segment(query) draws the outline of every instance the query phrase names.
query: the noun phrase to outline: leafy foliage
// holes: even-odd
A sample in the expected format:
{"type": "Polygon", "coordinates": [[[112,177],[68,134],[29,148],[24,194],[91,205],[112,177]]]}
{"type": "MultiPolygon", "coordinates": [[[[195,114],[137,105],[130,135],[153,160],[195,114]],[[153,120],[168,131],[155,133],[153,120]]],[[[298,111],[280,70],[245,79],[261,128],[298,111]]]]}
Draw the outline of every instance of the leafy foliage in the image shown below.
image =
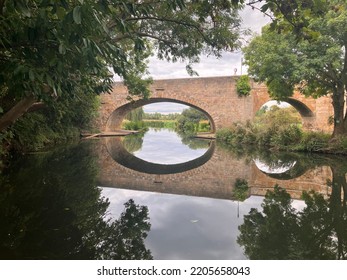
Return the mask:
{"type": "Polygon", "coordinates": [[[251,88],[249,77],[248,75],[243,75],[239,77],[236,84],[236,89],[239,97],[246,96],[247,96],[250,94],[251,88]]]}
{"type": "Polygon", "coordinates": [[[230,129],[223,129],[217,132],[217,139],[227,143],[232,146],[249,145],[255,145],[261,147],[273,147],[282,149],[286,149],[295,144],[300,143],[303,133],[301,129],[300,116],[294,108],[280,108],[277,106],[272,106],[269,110],[260,112],[255,118],[253,122],[249,122],[244,125],[242,124],[234,124],[230,129]]]}
{"type": "Polygon", "coordinates": [[[147,73],[147,59],[154,49],[158,58],[170,61],[184,60],[188,63],[187,70],[193,73],[191,64],[199,61],[199,57],[202,53],[220,56],[221,52],[239,48],[240,20],[236,12],[237,6],[228,1],[188,1],[180,0],[158,1],[106,0],[99,1],[89,0],[80,1],[74,0],[18,0],[18,1],[0,1],[0,97],[7,96],[10,101],[6,106],[1,105],[1,111],[6,112],[0,119],[0,130],[5,129],[25,112],[36,100],[51,106],[63,95],[73,96],[78,92],[99,94],[110,90],[113,82],[113,73],[121,77],[129,90],[129,94],[133,94],[148,97],[149,93],[148,86],[150,79],[144,80],[140,77],[147,73]],[[19,110],[14,105],[24,100],[28,100],[19,110]],[[17,112],[16,117],[9,113],[11,109],[17,112]]]}
{"type": "Polygon", "coordinates": [[[12,151],[18,151],[22,152],[33,151],[37,151],[61,143],[78,139],[81,131],[89,129],[97,113],[99,106],[99,98],[94,94],[80,93],[76,92],[74,98],[67,96],[62,96],[53,106],[44,108],[38,111],[26,115],[15,123],[10,129],[12,136],[10,143],[12,151]]]}
{"type": "Polygon", "coordinates": [[[145,113],[144,112],[143,107],[141,107],[130,111],[126,116],[125,119],[129,120],[130,121],[135,122],[142,121],[144,117],[145,113]]]}
{"type": "Polygon", "coordinates": [[[266,83],[273,98],[280,100],[292,95],[294,90],[300,90],[303,94],[315,97],[331,94],[334,108],[334,136],[347,133],[347,120],[344,96],[347,85],[346,48],[347,6],[346,2],[341,0],[327,1],[316,0],[306,1],[298,0],[288,3],[287,1],[267,0],[262,7],[263,12],[270,10],[274,15],[274,20],[271,25],[264,28],[261,36],[254,38],[248,47],[244,49],[246,62],[249,66],[249,73],[258,80],[266,83]]]}
{"type": "Polygon", "coordinates": [[[187,133],[195,133],[199,131],[199,124],[201,120],[207,120],[207,119],[206,115],[202,112],[194,108],[184,109],[180,117],[178,118],[177,123],[177,129],[180,131],[187,133]]]}

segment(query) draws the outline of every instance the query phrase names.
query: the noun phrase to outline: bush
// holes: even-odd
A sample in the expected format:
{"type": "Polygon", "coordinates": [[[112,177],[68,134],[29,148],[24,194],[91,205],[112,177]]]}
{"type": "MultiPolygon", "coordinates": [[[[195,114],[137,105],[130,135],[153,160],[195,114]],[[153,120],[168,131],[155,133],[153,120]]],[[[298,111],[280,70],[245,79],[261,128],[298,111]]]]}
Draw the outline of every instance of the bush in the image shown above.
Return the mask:
{"type": "Polygon", "coordinates": [[[202,132],[207,132],[211,130],[210,125],[209,123],[204,122],[200,122],[199,125],[199,130],[197,131],[202,132]]]}
{"type": "Polygon", "coordinates": [[[241,97],[248,96],[250,93],[251,89],[249,77],[247,75],[243,75],[241,76],[240,76],[236,83],[236,88],[238,96],[241,97]]]}
{"type": "Polygon", "coordinates": [[[292,143],[299,143],[301,140],[303,133],[301,129],[296,125],[292,125],[288,127],[281,128],[272,135],[271,140],[271,145],[274,146],[281,146],[286,147],[292,145],[294,144],[292,143]]]}
{"type": "Polygon", "coordinates": [[[304,151],[318,151],[328,147],[330,136],[330,135],[324,133],[318,132],[305,132],[303,135],[300,145],[304,151]]]}
{"type": "Polygon", "coordinates": [[[131,121],[127,122],[124,122],[123,124],[123,128],[127,130],[138,130],[142,129],[146,127],[145,123],[142,121],[131,121]]]}
{"type": "Polygon", "coordinates": [[[233,138],[233,132],[231,128],[225,128],[218,130],[216,133],[216,139],[227,144],[230,144],[233,138]]]}

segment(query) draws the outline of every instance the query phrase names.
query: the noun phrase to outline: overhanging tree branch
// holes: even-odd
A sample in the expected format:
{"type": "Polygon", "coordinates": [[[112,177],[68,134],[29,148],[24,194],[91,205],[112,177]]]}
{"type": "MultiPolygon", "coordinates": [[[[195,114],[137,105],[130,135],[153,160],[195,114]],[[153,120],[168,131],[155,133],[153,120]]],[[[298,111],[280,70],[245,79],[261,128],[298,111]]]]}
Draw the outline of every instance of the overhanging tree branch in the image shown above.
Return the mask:
{"type": "Polygon", "coordinates": [[[14,123],[17,119],[24,115],[29,109],[36,101],[36,98],[32,95],[29,95],[21,100],[7,112],[0,118],[0,132],[4,130],[14,123]]]}

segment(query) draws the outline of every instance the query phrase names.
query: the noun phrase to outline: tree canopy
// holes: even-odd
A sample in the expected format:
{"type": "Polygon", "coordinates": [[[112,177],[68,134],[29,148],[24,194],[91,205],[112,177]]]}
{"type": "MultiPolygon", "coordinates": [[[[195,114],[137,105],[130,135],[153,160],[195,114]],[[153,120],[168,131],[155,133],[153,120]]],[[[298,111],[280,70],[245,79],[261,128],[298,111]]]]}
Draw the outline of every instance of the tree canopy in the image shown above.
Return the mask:
{"type": "Polygon", "coordinates": [[[149,80],[144,80],[140,77],[147,72],[147,59],[153,51],[160,59],[171,61],[183,60],[187,62],[187,70],[193,74],[191,64],[199,61],[200,54],[220,56],[222,51],[235,49],[239,47],[240,22],[235,1],[196,1],[174,0],[162,1],[108,0],[24,0],[12,1],[0,0],[0,97],[1,101],[0,116],[0,131],[4,130],[36,103],[41,102],[52,107],[62,94],[66,94],[73,97],[75,91],[101,93],[110,90],[113,80],[113,73],[121,77],[128,88],[130,94],[142,94],[145,98],[149,93],[147,87],[149,80]]]}
{"type": "Polygon", "coordinates": [[[295,89],[300,90],[303,94],[315,97],[326,95],[331,95],[334,109],[334,136],[343,134],[347,135],[347,126],[345,102],[345,94],[347,87],[347,5],[345,1],[338,0],[330,1],[313,0],[309,1],[276,1],[268,0],[261,8],[262,12],[271,11],[274,17],[271,25],[263,28],[262,35],[257,37],[244,49],[246,62],[249,66],[249,72],[252,76],[268,85],[270,93],[275,99],[284,99],[292,95],[295,89]]]}

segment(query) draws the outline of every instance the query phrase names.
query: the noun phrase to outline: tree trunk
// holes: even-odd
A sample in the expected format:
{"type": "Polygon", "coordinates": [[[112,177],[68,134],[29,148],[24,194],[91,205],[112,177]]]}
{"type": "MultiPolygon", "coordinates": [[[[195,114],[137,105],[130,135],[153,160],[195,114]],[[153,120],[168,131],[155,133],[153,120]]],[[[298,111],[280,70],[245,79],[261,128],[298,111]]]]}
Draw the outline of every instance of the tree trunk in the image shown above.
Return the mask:
{"type": "Polygon", "coordinates": [[[347,124],[345,108],[344,86],[339,86],[333,94],[332,101],[333,99],[332,105],[333,103],[334,113],[334,125],[333,138],[343,135],[347,135],[347,124]]]}
{"type": "Polygon", "coordinates": [[[21,100],[7,112],[0,118],[0,132],[1,132],[6,129],[11,125],[19,118],[29,110],[31,106],[35,103],[36,100],[34,96],[31,95],[26,97],[21,100]]]}

